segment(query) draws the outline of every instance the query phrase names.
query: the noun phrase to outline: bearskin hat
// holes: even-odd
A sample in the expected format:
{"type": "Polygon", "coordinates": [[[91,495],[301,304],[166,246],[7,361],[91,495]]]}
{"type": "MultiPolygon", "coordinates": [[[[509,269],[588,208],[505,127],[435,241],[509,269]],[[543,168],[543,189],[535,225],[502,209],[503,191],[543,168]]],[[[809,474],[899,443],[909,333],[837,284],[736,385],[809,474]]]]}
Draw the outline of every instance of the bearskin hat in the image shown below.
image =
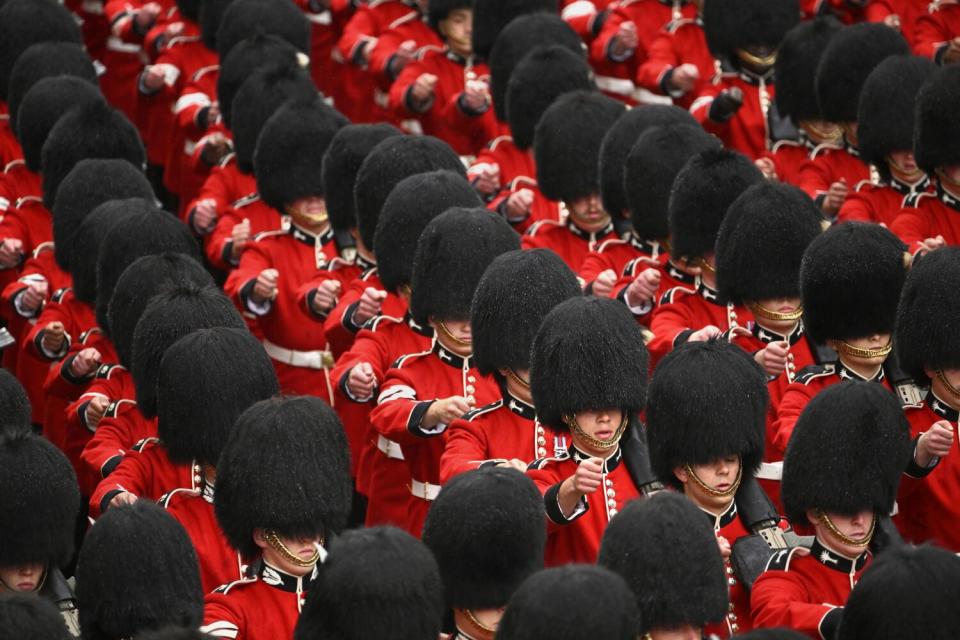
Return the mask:
{"type": "Polygon", "coordinates": [[[531,352],[531,389],[539,420],[556,431],[567,432],[563,417],[580,411],[618,408],[631,415],[643,409],[646,399],[648,368],[648,355],[640,328],[623,304],[611,299],[588,297],[574,297],[559,304],[546,315],[534,339],[531,352]]]}
{"type": "Polygon", "coordinates": [[[6,100],[10,81],[11,72],[17,60],[31,45],[42,42],[71,42],[79,45],[83,43],[83,38],[76,19],[62,4],[54,0],[7,0],[0,9],[0,99],[6,100]]]}
{"type": "Polygon", "coordinates": [[[817,99],[823,118],[831,122],[842,123],[856,121],[862,88],[873,69],[889,55],[909,55],[909,47],[899,32],[881,23],[860,23],[845,27],[832,37],[823,53],[817,68],[815,82],[817,99]]]}
{"type": "Polygon", "coordinates": [[[635,640],[640,625],[635,599],[629,587],[621,576],[603,567],[584,565],[569,565],[543,570],[533,575],[524,582],[511,598],[497,629],[497,640],[539,640],[547,637],[553,640],[592,640],[598,638],[606,640],[635,640]],[[562,602],[563,616],[557,616],[557,607],[562,602]]]}
{"type": "Polygon", "coordinates": [[[169,348],[181,338],[197,330],[216,327],[239,328],[245,327],[244,321],[226,295],[214,287],[202,287],[180,286],[159,293],[149,300],[134,330],[130,353],[132,362],[131,372],[134,380],[138,408],[145,418],[157,417],[158,405],[158,384],[162,358],[169,348]]]}
{"type": "Polygon", "coordinates": [[[536,127],[534,146],[534,151],[539,189],[547,198],[568,203],[593,194],[599,194],[598,162],[600,146],[604,136],[613,124],[625,111],[623,104],[598,92],[577,91],[560,96],[545,112],[536,127]]]}
{"type": "Polygon", "coordinates": [[[80,226],[89,213],[106,201],[132,198],[153,199],[154,193],[149,181],[140,169],[125,160],[113,158],[81,159],[62,180],[58,189],[52,210],[53,218],[54,256],[58,266],[69,272],[74,254],[74,240],[80,226]]]}
{"type": "Polygon", "coordinates": [[[30,401],[25,390],[17,378],[6,369],[0,368],[0,417],[0,433],[10,430],[30,429],[32,411],[30,401]]]}
{"type": "Polygon", "coordinates": [[[685,625],[697,627],[723,619],[728,610],[728,590],[725,571],[712,526],[701,510],[683,496],[672,492],[661,492],[647,499],[631,502],[609,523],[601,543],[598,564],[619,573],[631,588],[636,599],[640,616],[640,635],[654,629],[673,628],[685,625]]]}
{"type": "Polygon", "coordinates": [[[42,148],[41,156],[43,197],[43,205],[52,211],[59,184],[80,160],[97,158],[116,158],[128,161],[137,168],[144,168],[146,160],[145,151],[137,130],[121,112],[110,107],[103,101],[92,101],[68,111],[53,126],[42,148]]]}
{"type": "Polygon", "coordinates": [[[93,102],[102,102],[103,98],[97,86],[75,76],[60,76],[41,80],[25,94],[18,110],[17,133],[27,168],[36,173],[41,172],[42,162],[42,149],[50,132],[60,117],[72,108],[84,106],[93,102]]]}
{"type": "Polygon", "coordinates": [[[502,30],[516,18],[528,14],[541,12],[546,13],[559,14],[558,0],[474,0],[473,5],[474,13],[472,35],[473,53],[482,60],[486,60],[492,56],[491,50],[497,40],[502,30]]]}
{"type": "Polygon", "coordinates": [[[427,14],[429,23],[434,29],[439,30],[439,22],[446,19],[449,14],[458,9],[471,9],[473,4],[473,0],[428,0],[427,14]]]}
{"type": "Polygon", "coordinates": [[[216,35],[216,45],[220,60],[224,60],[237,43],[258,33],[278,36],[292,45],[299,51],[309,55],[311,30],[310,24],[303,12],[290,0],[235,0],[223,11],[216,35]]]}
{"type": "Polygon", "coordinates": [[[308,74],[303,69],[278,63],[260,68],[246,79],[236,93],[231,107],[232,129],[238,169],[246,173],[254,173],[254,155],[259,137],[268,120],[286,101],[311,101],[318,96],[316,88],[308,74]]]}
{"type": "Polygon", "coordinates": [[[67,76],[81,78],[96,87],[97,75],[92,60],[79,44],[68,42],[43,42],[31,46],[20,56],[11,71],[7,96],[7,103],[10,119],[10,127],[15,134],[18,130],[18,121],[19,107],[26,93],[40,80],[50,77],[67,76]]]}
{"type": "Polygon", "coordinates": [[[813,340],[823,343],[830,339],[843,340],[893,332],[899,299],[906,275],[904,244],[886,228],[875,224],[847,222],[830,228],[812,241],[803,256],[800,271],[800,289],[804,310],[804,323],[806,331],[813,340]]]}
{"type": "Polygon", "coordinates": [[[271,35],[256,34],[239,42],[221,63],[217,80],[217,98],[222,118],[227,127],[232,130],[232,104],[236,94],[251,74],[264,67],[276,66],[283,67],[299,67],[299,55],[295,48],[280,37],[271,35]]]}
{"type": "Polygon", "coordinates": [[[837,634],[837,640],[853,640],[863,638],[874,640],[897,640],[905,638],[922,638],[926,640],[948,640],[960,636],[960,611],[954,606],[957,586],[960,582],[960,559],[955,554],[933,546],[912,547],[907,545],[899,545],[878,556],[874,564],[866,571],[847,601],[837,634]]]}
{"type": "Polygon", "coordinates": [[[178,4],[185,2],[194,6],[194,20],[199,24],[201,39],[204,45],[212,51],[218,51],[217,42],[217,35],[224,14],[234,0],[177,0],[178,4]]]}
{"type": "Polygon", "coordinates": [[[723,298],[738,304],[781,297],[800,297],[799,273],[804,253],[809,245],[821,232],[822,215],[820,210],[804,192],[790,185],[767,181],[763,181],[748,188],[731,204],[721,224],[716,243],[716,256],[717,286],[723,298]]]}
{"type": "Polygon", "coordinates": [[[734,637],[740,640],[804,640],[807,636],[787,628],[767,628],[754,630],[744,634],[739,634],[734,637]]]}
{"type": "Polygon", "coordinates": [[[536,125],[547,108],[563,94],[574,91],[589,91],[594,89],[593,72],[583,57],[562,46],[555,45],[547,47],[538,47],[519,62],[510,77],[505,97],[507,117],[514,143],[520,149],[529,149],[533,144],[536,125]]]}
{"type": "Polygon", "coordinates": [[[374,237],[378,219],[384,203],[392,190],[404,178],[420,173],[444,169],[466,177],[465,168],[456,153],[446,142],[431,136],[392,136],[380,142],[367,155],[357,172],[354,187],[354,199],[358,230],[365,247],[376,252],[374,237]]]}
{"type": "Polygon", "coordinates": [[[795,426],[786,449],[782,476],[781,493],[787,517],[795,524],[807,522],[806,511],[812,509],[851,515],[865,509],[873,510],[878,515],[888,515],[893,508],[900,477],[911,455],[909,425],[894,394],[881,385],[870,382],[848,380],[829,387],[818,394],[807,404],[795,426]]]}
{"type": "Polygon", "coordinates": [[[513,251],[496,257],[485,272],[474,294],[471,312],[471,320],[474,363],[481,374],[499,376],[498,369],[507,368],[516,370],[529,368],[531,344],[545,315],[559,303],[582,293],[576,276],[557,254],[547,248],[528,251],[513,251]]]}
{"type": "Polygon", "coordinates": [[[521,248],[519,236],[502,217],[492,215],[484,208],[452,208],[433,219],[427,224],[418,242],[412,267],[410,311],[415,321],[425,326],[431,316],[440,320],[469,318],[473,294],[485,270],[497,255],[521,248]]]}
{"type": "Polygon", "coordinates": [[[307,197],[321,197],[325,195],[322,173],[323,158],[327,148],[338,129],[348,123],[347,119],[316,96],[310,101],[290,103],[278,109],[264,125],[253,159],[258,190],[264,202],[280,212],[299,199],[307,197]]]}
{"type": "MultiPolygon", "coordinates": [[[[508,121],[507,98],[509,82],[515,68],[529,53],[538,48],[552,46],[557,46],[567,49],[581,59],[585,58],[583,43],[570,26],[565,23],[557,14],[535,13],[531,15],[524,15],[510,22],[496,40],[489,55],[489,62],[492,100],[495,114],[500,121],[508,121]]],[[[533,120],[533,126],[536,125],[538,118],[533,120]]],[[[549,86],[548,91],[553,92],[553,88],[549,86]]]]}
{"type": "Polygon", "coordinates": [[[891,152],[913,150],[914,116],[917,97],[924,82],[936,72],[937,66],[929,59],[916,56],[890,56],[878,65],[864,83],[859,106],[857,138],[861,158],[866,162],[875,166],[885,180],[889,181],[891,176],[887,158],[891,152]]]}
{"type": "Polygon", "coordinates": [[[171,214],[159,209],[140,199],[125,200],[125,210],[129,212],[120,217],[101,242],[97,260],[97,301],[95,307],[97,324],[107,335],[111,336],[108,314],[108,306],[116,284],[123,271],[138,258],[167,252],[182,253],[199,261],[201,257],[197,242],[190,230],[171,214]]]}
{"type": "Polygon", "coordinates": [[[960,125],[956,121],[957,110],[960,106],[960,68],[949,64],[936,71],[920,91],[917,98],[913,147],[918,165],[928,174],[933,175],[937,167],[953,164],[960,162],[960,125]]]}
{"type": "Polygon", "coordinates": [[[143,204],[143,200],[110,200],[92,209],[76,230],[71,243],[75,250],[69,272],[71,276],[73,294],[77,300],[95,306],[97,294],[97,265],[99,252],[103,239],[120,218],[130,214],[129,208],[143,204]]]}
{"type": "Polygon", "coordinates": [[[385,123],[378,124],[349,124],[339,129],[327,147],[322,163],[322,178],[331,225],[335,231],[346,231],[357,227],[357,218],[354,197],[354,187],[358,171],[364,160],[377,144],[388,138],[401,135],[401,131],[392,125],[385,123]]]}
{"type": "Polygon", "coordinates": [[[332,409],[319,398],[306,396],[259,401],[241,415],[221,455],[217,468],[215,512],[219,523],[231,545],[245,557],[253,558],[257,551],[253,538],[255,528],[271,529],[286,537],[309,537],[321,534],[329,540],[332,533],[339,532],[345,524],[351,508],[351,485],[348,447],[342,424],[332,409]]]}
{"type": "Polygon", "coordinates": [[[151,631],[136,635],[133,640],[215,640],[213,636],[207,634],[193,628],[178,626],[169,626],[157,631],[151,631]]]}
{"type": "MultiPolygon", "coordinates": [[[[689,111],[674,105],[649,105],[639,109],[631,109],[621,116],[608,131],[601,144],[599,160],[600,190],[604,209],[614,217],[627,217],[629,213],[627,199],[624,186],[624,166],[633,145],[646,130],[658,126],[667,128],[675,125],[684,124],[699,127],[689,111]]],[[[660,154],[666,153],[669,148],[659,149],[660,154]]],[[[671,177],[668,186],[673,183],[671,177]]]]}
{"type": "Polygon", "coordinates": [[[348,531],[332,543],[318,583],[312,587],[295,631],[294,640],[363,640],[375,638],[391,638],[397,640],[434,640],[440,633],[444,607],[443,586],[436,560],[423,543],[402,530],[388,526],[348,531]]]}
{"type": "Polygon", "coordinates": [[[799,0],[712,0],[704,4],[703,11],[704,29],[710,51],[718,58],[733,57],[737,49],[741,49],[754,45],[763,45],[776,48],[780,45],[788,31],[798,23],[801,15],[799,0]]]}
{"type": "Polygon", "coordinates": [[[438,170],[409,176],[400,181],[385,200],[378,220],[374,237],[376,252],[378,276],[388,291],[397,292],[402,285],[411,283],[414,256],[419,238],[428,223],[446,210],[454,207],[479,208],[484,205],[477,193],[461,174],[445,170],[438,170]]]}
{"type": "Polygon", "coordinates": [[[736,151],[722,148],[705,150],[690,158],[677,175],[671,191],[668,208],[668,218],[671,240],[671,254],[674,259],[701,257],[714,250],[718,231],[728,208],[748,187],[764,180],[763,175],[750,159],[736,151]]]}
{"type": "Polygon", "coordinates": [[[945,247],[928,254],[915,261],[906,279],[902,292],[896,320],[896,334],[894,342],[900,364],[916,380],[926,379],[925,369],[936,370],[960,368],[960,347],[955,339],[960,307],[960,247],[945,247]]]}
{"type": "Polygon", "coordinates": [[[531,480],[513,469],[491,467],[468,472],[457,476],[444,486],[428,512],[423,531],[423,541],[436,557],[445,589],[447,605],[454,608],[478,609],[504,606],[517,587],[530,575],[542,568],[546,539],[543,510],[543,499],[531,480]]]}
{"type": "MultiPolygon", "coordinates": [[[[699,125],[678,124],[674,125],[648,127],[639,137],[629,150],[621,167],[621,192],[625,197],[625,203],[629,210],[635,232],[643,239],[658,240],[668,238],[670,231],[668,220],[670,195],[676,176],[690,159],[699,153],[707,151],[719,152],[722,147],[718,139],[704,131],[699,125]]],[[[645,107],[633,111],[643,111],[651,107],[645,107]]]]}
{"type": "Polygon", "coordinates": [[[0,432],[0,519],[4,524],[0,529],[0,566],[10,567],[33,562],[47,563],[52,567],[58,567],[69,558],[73,550],[75,523],[80,510],[80,493],[75,472],[66,457],[49,441],[33,434],[27,429],[0,432]]]}
{"type": "Polygon", "coordinates": [[[780,47],[774,67],[776,83],[775,104],[781,116],[788,117],[795,123],[806,120],[821,120],[822,116],[816,96],[815,81],[817,67],[825,49],[833,36],[842,29],[842,24],[833,16],[821,16],[809,21],[803,22],[790,30],[786,35],[780,47]]]}
{"type": "Polygon", "coordinates": [[[76,592],[81,630],[84,639],[99,640],[131,637],[142,631],[157,629],[170,625],[198,627],[203,619],[203,597],[196,554],[190,539],[181,525],[161,507],[148,500],[141,500],[131,505],[110,508],[87,533],[80,551],[76,573],[77,583],[76,592]]]}
{"type": "Polygon", "coordinates": [[[51,601],[34,594],[12,592],[0,594],[0,636],[6,640],[68,640],[72,638],[64,623],[64,619],[59,610],[51,601]]]}

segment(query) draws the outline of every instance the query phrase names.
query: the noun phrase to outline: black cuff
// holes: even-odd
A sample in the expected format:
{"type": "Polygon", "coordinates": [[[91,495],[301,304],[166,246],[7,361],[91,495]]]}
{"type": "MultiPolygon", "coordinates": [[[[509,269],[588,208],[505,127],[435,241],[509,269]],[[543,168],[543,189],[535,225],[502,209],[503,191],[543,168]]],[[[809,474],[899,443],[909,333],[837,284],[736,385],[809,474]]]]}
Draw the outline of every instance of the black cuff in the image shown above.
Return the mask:
{"type": "Polygon", "coordinates": [[[357,325],[353,318],[355,313],[359,306],[359,302],[355,302],[347,307],[342,317],[342,326],[350,332],[355,334],[359,332],[363,325],[357,325]]]}
{"type": "Polygon", "coordinates": [[[42,343],[46,328],[37,333],[34,339],[34,345],[37,352],[43,360],[50,362],[55,362],[63,358],[69,352],[70,344],[69,340],[65,340],[63,346],[60,351],[55,354],[52,358],[48,356],[46,350],[43,348],[42,343]]]}
{"type": "Polygon", "coordinates": [[[395,69],[394,68],[394,64],[397,59],[396,54],[392,54],[389,58],[386,64],[385,69],[385,73],[390,80],[393,81],[399,76],[400,71],[395,69]]]}
{"type": "Polygon", "coordinates": [[[457,107],[466,115],[473,118],[480,117],[486,112],[488,108],[485,108],[481,110],[474,110],[467,106],[465,100],[465,93],[461,93],[457,99],[457,107]]]}
{"type": "Polygon", "coordinates": [[[604,9],[596,14],[592,27],[592,33],[593,37],[598,36],[602,29],[611,12],[609,9],[604,9]]]}
{"type": "Polygon", "coordinates": [[[544,501],[545,511],[548,518],[555,523],[562,525],[571,523],[586,513],[589,508],[589,504],[585,497],[581,497],[580,502],[585,508],[577,514],[569,518],[562,513],[559,504],[559,493],[562,481],[550,487],[544,494],[544,501]]]}
{"type": "Polygon", "coordinates": [[[664,74],[660,81],[659,86],[663,95],[669,96],[671,93],[671,88],[670,81],[674,72],[674,68],[669,68],[664,74]]]}
{"type": "Polygon", "coordinates": [[[825,193],[818,195],[814,198],[814,202],[818,208],[822,210],[824,202],[826,198],[826,194],[825,193]]]}
{"type": "Polygon", "coordinates": [[[202,130],[206,130],[209,126],[208,118],[209,114],[210,106],[205,106],[198,110],[195,119],[196,125],[202,130]]]}
{"type": "Polygon", "coordinates": [[[825,640],[830,640],[836,637],[836,632],[842,620],[843,614],[843,607],[837,607],[828,612],[821,620],[818,626],[818,630],[821,636],[825,640]]]}
{"type": "Polygon", "coordinates": [[[686,343],[694,332],[693,330],[688,329],[681,332],[674,338],[673,345],[675,347],[679,346],[686,343]]]}
{"type": "Polygon", "coordinates": [[[370,45],[370,41],[364,41],[358,44],[351,59],[351,63],[358,66],[362,66],[364,59],[364,52],[366,48],[370,45]]]}
{"type": "Polygon", "coordinates": [[[949,44],[944,44],[936,50],[933,57],[933,61],[938,65],[944,65],[943,57],[949,47],[949,44]]]}
{"type": "Polygon", "coordinates": [[[122,461],[124,456],[118,454],[110,458],[102,465],[101,470],[101,477],[104,478],[111,474],[122,461]]]}
{"type": "Polygon", "coordinates": [[[239,261],[234,261],[232,247],[233,249],[233,240],[232,239],[225,241],[221,254],[221,258],[225,264],[237,266],[239,261]]]}
{"type": "Polygon", "coordinates": [[[239,298],[243,305],[245,310],[248,305],[251,293],[256,284],[256,278],[253,278],[241,287],[238,293],[239,298]]]}
{"type": "Polygon", "coordinates": [[[489,467],[493,467],[501,464],[505,460],[489,460],[482,462],[478,465],[478,469],[481,469],[489,467]]]}
{"type": "Polygon", "coordinates": [[[77,354],[75,354],[62,361],[61,368],[61,377],[68,382],[75,385],[84,385],[95,377],[96,371],[89,375],[84,377],[76,377],[70,372],[70,368],[77,356],[77,354]]]}
{"type": "MultiPolygon", "coordinates": [[[[904,472],[907,475],[913,478],[922,479],[929,475],[939,464],[939,460],[930,467],[922,467],[918,465],[912,454],[904,472]]],[[[920,437],[919,436],[912,441],[912,451],[915,453],[917,449],[920,437]]]]}
{"type": "Polygon", "coordinates": [[[329,311],[321,313],[317,312],[314,307],[314,300],[318,290],[315,288],[306,293],[305,300],[310,315],[319,320],[325,320],[329,315],[329,311]]]}
{"type": "Polygon", "coordinates": [[[116,489],[108,492],[101,500],[100,504],[100,508],[101,514],[105,512],[109,508],[109,504],[112,499],[124,491],[116,489]]]}
{"type": "Polygon", "coordinates": [[[416,436],[424,438],[435,437],[438,433],[427,433],[423,430],[422,421],[427,411],[434,401],[420,401],[412,410],[408,420],[407,428],[410,433],[416,436]]]}
{"type": "Polygon", "coordinates": [[[414,101],[412,95],[412,85],[404,92],[403,101],[408,110],[413,113],[421,114],[428,111],[433,102],[434,98],[421,105],[417,105],[414,101]]]}

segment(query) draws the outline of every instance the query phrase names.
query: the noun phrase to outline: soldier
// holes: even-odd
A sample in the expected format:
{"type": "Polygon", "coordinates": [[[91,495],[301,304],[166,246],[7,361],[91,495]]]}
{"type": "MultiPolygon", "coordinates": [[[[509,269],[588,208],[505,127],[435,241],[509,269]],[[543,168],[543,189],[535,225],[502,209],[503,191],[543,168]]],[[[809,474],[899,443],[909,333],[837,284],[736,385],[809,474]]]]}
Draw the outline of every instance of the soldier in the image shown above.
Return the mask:
{"type": "Polygon", "coordinates": [[[543,566],[545,535],[540,497],[532,482],[515,469],[490,468],[471,471],[455,478],[440,492],[428,515],[423,532],[424,542],[437,559],[446,597],[446,604],[452,611],[456,639],[492,640],[497,631],[503,610],[511,596],[524,580],[543,566]]]}
{"type": "Polygon", "coordinates": [[[639,327],[623,306],[612,300],[576,297],[563,302],[546,315],[533,342],[531,356],[531,390],[539,421],[551,430],[562,455],[535,460],[527,470],[542,494],[549,536],[546,558],[548,567],[575,562],[595,563],[601,537],[609,522],[631,500],[637,498],[646,487],[641,485],[642,470],[637,465],[637,461],[625,456],[621,441],[628,429],[642,429],[635,417],[645,404],[648,358],[639,327]]]}
{"type": "Polygon", "coordinates": [[[0,424],[0,431],[11,429],[30,428],[31,409],[29,400],[25,390],[17,379],[8,371],[0,368],[0,415],[4,416],[0,424]]]}
{"type": "Polygon", "coordinates": [[[808,552],[799,547],[773,554],[765,571],[753,585],[751,600],[755,626],[786,626],[812,637],[831,638],[843,617],[845,601],[874,556],[889,543],[881,524],[893,508],[899,479],[910,457],[909,427],[894,396],[882,386],[862,381],[849,380],[825,390],[810,402],[799,420],[784,460],[782,495],[788,518],[794,526],[813,530],[816,536],[808,552]]]}
{"type": "Polygon", "coordinates": [[[487,269],[476,290],[471,307],[471,332],[477,369],[482,375],[493,376],[503,396],[492,404],[478,408],[451,423],[447,442],[441,461],[441,483],[445,483],[455,475],[474,468],[488,466],[510,466],[523,472],[533,460],[561,455],[566,452],[555,448],[557,440],[548,449],[547,429],[537,421],[530,388],[530,348],[543,317],[554,307],[566,299],[580,295],[580,288],[575,276],[557,255],[542,249],[506,253],[496,258],[487,269]]]}
{"type": "Polygon", "coordinates": [[[916,19],[915,27],[912,44],[917,55],[928,57],[938,64],[943,65],[955,63],[960,59],[960,43],[958,39],[960,35],[960,7],[955,6],[954,2],[940,0],[935,3],[931,3],[916,19]]]}
{"type": "Polygon", "coordinates": [[[225,447],[218,464],[215,515],[229,542],[249,564],[246,578],[219,588],[205,598],[204,625],[201,630],[217,638],[246,638],[250,640],[270,640],[292,637],[305,597],[319,574],[318,564],[328,555],[325,548],[342,529],[350,512],[350,487],[348,450],[342,427],[332,409],[318,398],[294,397],[261,401],[244,412],[225,447]]]}
{"type": "Polygon", "coordinates": [[[555,13],[557,8],[555,0],[476,0],[474,4],[474,27],[472,35],[472,43],[474,51],[481,60],[489,60],[492,56],[491,50],[500,34],[514,19],[528,14],[555,13]]]}

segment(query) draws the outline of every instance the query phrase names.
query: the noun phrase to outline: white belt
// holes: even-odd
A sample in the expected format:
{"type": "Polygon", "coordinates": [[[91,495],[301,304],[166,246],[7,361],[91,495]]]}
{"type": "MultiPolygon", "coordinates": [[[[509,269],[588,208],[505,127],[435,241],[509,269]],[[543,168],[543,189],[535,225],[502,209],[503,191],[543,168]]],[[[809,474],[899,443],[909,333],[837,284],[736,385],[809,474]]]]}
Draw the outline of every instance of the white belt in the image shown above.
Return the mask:
{"type": "Polygon", "coordinates": [[[379,435],[377,443],[377,448],[389,458],[400,460],[404,460],[404,456],[400,445],[396,442],[392,441],[381,435],[379,435]]]}
{"type": "Polygon", "coordinates": [[[638,87],[629,79],[606,76],[597,76],[594,78],[597,88],[604,92],[612,93],[630,98],[641,104],[673,104],[671,97],[657,95],[643,88],[638,87]]]}
{"type": "Polygon", "coordinates": [[[276,360],[292,366],[320,370],[332,368],[334,364],[334,357],[332,352],[319,350],[315,351],[296,351],[283,348],[265,339],[263,342],[264,349],[270,357],[276,360]]]}
{"type": "Polygon", "coordinates": [[[106,49],[113,51],[138,55],[142,53],[142,47],[138,44],[124,42],[123,40],[115,36],[111,36],[107,38],[106,49]]]}
{"type": "Polygon", "coordinates": [[[435,500],[439,493],[441,488],[440,486],[428,483],[424,483],[413,479],[410,486],[411,494],[415,497],[430,501],[435,500]]]}
{"type": "Polygon", "coordinates": [[[754,476],[759,479],[780,481],[782,475],[783,461],[771,463],[762,463],[754,476]]]}
{"type": "Polygon", "coordinates": [[[378,88],[374,90],[374,94],[373,98],[376,105],[384,109],[389,109],[389,94],[378,88]]]}

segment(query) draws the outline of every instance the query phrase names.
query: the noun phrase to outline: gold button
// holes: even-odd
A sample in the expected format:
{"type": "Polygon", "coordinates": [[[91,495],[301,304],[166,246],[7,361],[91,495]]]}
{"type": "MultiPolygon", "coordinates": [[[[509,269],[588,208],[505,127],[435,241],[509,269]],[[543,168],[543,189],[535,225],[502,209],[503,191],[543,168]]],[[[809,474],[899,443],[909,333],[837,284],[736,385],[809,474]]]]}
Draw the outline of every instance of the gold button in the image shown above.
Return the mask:
{"type": "Polygon", "coordinates": [[[470,383],[474,383],[476,380],[477,379],[473,376],[468,376],[467,378],[467,382],[470,383]]]}
{"type": "Polygon", "coordinates": [[[733,603],[729,603],[728,610],[728,611],[733,612],[735,608],[735,606],[733,603]]]}
{"type": "Polygon", "coordinates": [[[618,512],[615,508],[611,508],[608,512],[610,518],[614,517],[618,512]]]}
{"type": "Polygon", "coordinates": [[[728,584],[731,586],[735,586],[737,583],[736,579],[732,577],[728,579],[728,584]]]}
{"type": "Polygon", "coordinates": [[[475,387],[472,385],[467,385],[465,391],[469,394],[471,394],[475,392],[475,387]]]}
{"type": "Polygon", "coordinates": [[[537,439],[538,446],[539,444],[541,447],[544,446],[546,441],[544,437],[542,436],[537,439]]]}
{"type": "Polygon", "coordinates": [[[739,630],[739,625],[735,623],[731,625],[731,630],[735,633],[737,633],[739,630]]]}
{"type": "Polygon", "coordinates": [[[538,453],[538,457],[545,457],[546,455],[546,450],[543,448],[539,448],[537,452],[538,453]]]}
{"type": "Polygon", "coordinates": [[[616,494],[614,489],[611,488],[607,490],[607,496],[610,498],[614,498],[616,494]]]}
{"type": "Polygon", "coordinates": [[[613,486],[613,482],[608,477],[605,481],[605,485],[608,487],[612,487],[613,486]]]}
{"type": "Polygon", "coordinates": [[[726,573],[729,575],[733,575],[734,572],[732,567],[728,565],[726,568],[726,573]]]}

